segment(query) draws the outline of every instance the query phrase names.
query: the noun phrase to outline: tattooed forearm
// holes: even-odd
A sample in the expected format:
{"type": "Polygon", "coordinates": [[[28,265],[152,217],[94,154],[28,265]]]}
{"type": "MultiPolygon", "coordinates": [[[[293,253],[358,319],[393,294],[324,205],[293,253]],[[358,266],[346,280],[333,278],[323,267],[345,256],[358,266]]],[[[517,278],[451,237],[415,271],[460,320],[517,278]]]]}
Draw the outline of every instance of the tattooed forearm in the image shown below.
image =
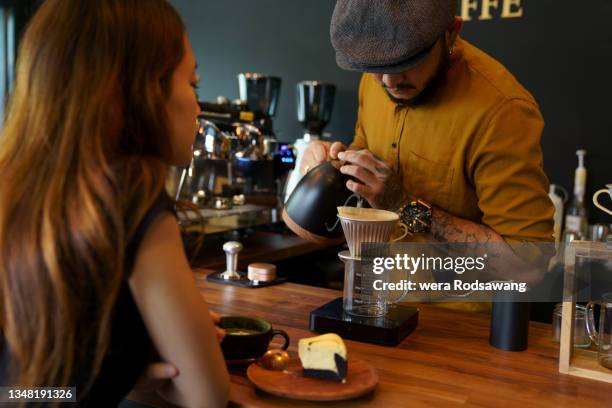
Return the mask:
{"type": "Polygon", "coordinates": [[[502,237],[487,226],[457,217],[451,215],[440,209],[436,208],[433,212],[432,217],[432,222],[430,234],[434,241],[445,242],[476,242],[480,243],[497,242],[505,242],[502,237]]]}
{"type": "Polygon", "coordinates": [[[516,251],[523,247],[513,248],[498,234],[487,226],[454,216],[442,210],[435,208],[432,213],[432,223],[428,238],[434,241],[445,242],[468,243],[468,247],[473,251],[479,248],[485,250],[488,258],[487,267],[478,278],[485,280],[513,280],[526,283],[530,285],[538,283],[543,278],[548,262],[547,255],[543,253],[538,259],[532,259],[528,263],[526,259],[521,258],[516,251]]]}
{"type": "Polygon", "coordinates": [[[384,188],[383,193],[378,196],[373,204],[375,208],[384,209],[392,211],[396,211],[408,200],[408,196],[404,190],[400,174],[392,170],[386,162],[376,155],[372,154],[375,159],[381,164],[375,167],[376,172],[375,174],[384,184],[384,188]]]}
{"type": "Polygon", "coordinates": [[[403,188],[401,176],[394,172],[390,171],[384,181],[384,192],[377,197],[374,203],[374,208],[384,209],[392,211],[397,211],[409,198],[403,188]]]}
{"type": "Polygon", "coordinates": [[[375,169],[378,174],[376,175],[380,178],[385,178],[389,176],[392,172],[391,171],[388,167],[384,167],[380,166],[382,167],[376,167],[375,169]]]}

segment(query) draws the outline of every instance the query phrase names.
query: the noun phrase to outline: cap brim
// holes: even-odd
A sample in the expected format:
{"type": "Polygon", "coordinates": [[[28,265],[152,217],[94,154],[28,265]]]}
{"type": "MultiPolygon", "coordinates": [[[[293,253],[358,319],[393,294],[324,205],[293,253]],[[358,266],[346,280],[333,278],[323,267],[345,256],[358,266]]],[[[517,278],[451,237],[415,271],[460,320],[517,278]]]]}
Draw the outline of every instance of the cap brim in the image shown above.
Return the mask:
{"type": "Polygon", "coordinates": [[[384,65],[369,65],[356,63],[347,58],[343,53],[336,52],[336,61],[338,66],[343,69],[353,71],[357,71],[371,73],[398,73],[407,71],[419,65],[431,52],[437,42],[437,39],[431,46],[408,58],[392,64],[384,65]]]}

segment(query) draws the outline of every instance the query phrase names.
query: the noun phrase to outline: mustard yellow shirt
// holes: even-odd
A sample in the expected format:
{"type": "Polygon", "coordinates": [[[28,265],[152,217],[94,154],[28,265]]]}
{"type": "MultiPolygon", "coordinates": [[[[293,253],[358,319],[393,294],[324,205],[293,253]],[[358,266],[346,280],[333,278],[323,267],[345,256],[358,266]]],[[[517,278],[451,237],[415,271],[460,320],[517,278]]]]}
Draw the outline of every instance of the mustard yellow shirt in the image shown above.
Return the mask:
{"type": "Polygon", "coordinates": [[[369,74],[364,74],[360,83],[358,118],[353,146],[368,149],[391,165],[401,176],[406,192],[456,216],[486,225],[502,236],[507,241],[552,241],[554,208],[548,197],[548,181],[544,172],[540,140],[544,122],[536,101],[501,64],[464,40],[458,39],[448,71],[437,89],[425,103],[414,106],[397,105],[390,99],[380,84],[369,74]]]}

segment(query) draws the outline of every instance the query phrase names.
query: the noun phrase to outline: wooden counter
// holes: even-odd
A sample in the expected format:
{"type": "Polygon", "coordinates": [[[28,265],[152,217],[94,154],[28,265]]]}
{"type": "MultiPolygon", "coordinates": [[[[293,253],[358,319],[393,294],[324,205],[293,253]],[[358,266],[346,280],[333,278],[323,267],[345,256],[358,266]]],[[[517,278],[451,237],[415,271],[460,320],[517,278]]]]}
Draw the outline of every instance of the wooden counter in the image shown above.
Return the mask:
{"type": "MultiPolygon", "coordinates": [[[[531,322],[529,330],[529,349],[523,352],[506,352],[491,347],[488,342],[489,328],[489,315],[451,310],[431,305],[420,305],[419,327],[398,347],[384,347],[346,340],[348,351],[352,357],[368,361],[379,371],[380,381],[377,388],[371,395],[342,403],[312,403],[279,398],[257,391],[241,371],[232,372],[231,406],[260,407],[380,407],[384,408],[419,407],[612,407],[612,385],[565,375],[558,373],[558,358],[559,346],[551,341],[551,325],[531,322]]],[[[198,284],[211,309],[223,315],[244,315],[261,317],[271,322],[273,326],[287,331],[291,338],[290,354],[297,355],[297,342],[300,338],[314,335],[308,329],[309,311],[341,295],[338,291],[288,283],[268,288],[248,289],[206,282],[204,273],[196,272],[198,284]]]]}
{"type": "MultiPolygon", "coordinates": [[[[351,401],[349,407],[450,407],[454,406],[473,407],[612,407],[612,385],[558,374],[558,345],[551,341],[551,325],[531,322],[529,334],[529,349],[524,352],[506,352],[491,347],[488,342],[489,328],[489,315],[450,310],[430,305],[420,305],[419,327],[398,347],[390,348],[346,340],[349,355],[368,361],[379,370],[380,382],[373,395],[351,401]]],[[[338,291],[287,283],[269,288],[247,289],[207,282],[199,273],[198,283],[206,300],[212,309],[222,314],[236,314],[263,317],[276,327],[287,331],[292,339],[290,350],[297,354],[297,339],[314,335],[308,331],[308,317],[311,310],[341,295],[338,291]]],[[[246,377],[233,372],[231,400],[237,404],[250,407],[313,407],[324,405],[277,398],[255,390],[246,377]]],[[[328,407],[347,406],[347,402],[323,404],[328,407]]]]}

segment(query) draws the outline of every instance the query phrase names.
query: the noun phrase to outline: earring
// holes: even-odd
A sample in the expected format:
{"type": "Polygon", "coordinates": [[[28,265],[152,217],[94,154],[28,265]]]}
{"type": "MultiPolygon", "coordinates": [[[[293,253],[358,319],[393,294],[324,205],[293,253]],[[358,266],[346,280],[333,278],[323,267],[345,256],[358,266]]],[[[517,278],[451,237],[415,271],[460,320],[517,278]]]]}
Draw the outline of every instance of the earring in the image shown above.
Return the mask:
{"type": "Polygon", "coordinates": [[[454,51],[454,46],[451,46],[449,49],[449,55],[452,55],[454,51]]]}

